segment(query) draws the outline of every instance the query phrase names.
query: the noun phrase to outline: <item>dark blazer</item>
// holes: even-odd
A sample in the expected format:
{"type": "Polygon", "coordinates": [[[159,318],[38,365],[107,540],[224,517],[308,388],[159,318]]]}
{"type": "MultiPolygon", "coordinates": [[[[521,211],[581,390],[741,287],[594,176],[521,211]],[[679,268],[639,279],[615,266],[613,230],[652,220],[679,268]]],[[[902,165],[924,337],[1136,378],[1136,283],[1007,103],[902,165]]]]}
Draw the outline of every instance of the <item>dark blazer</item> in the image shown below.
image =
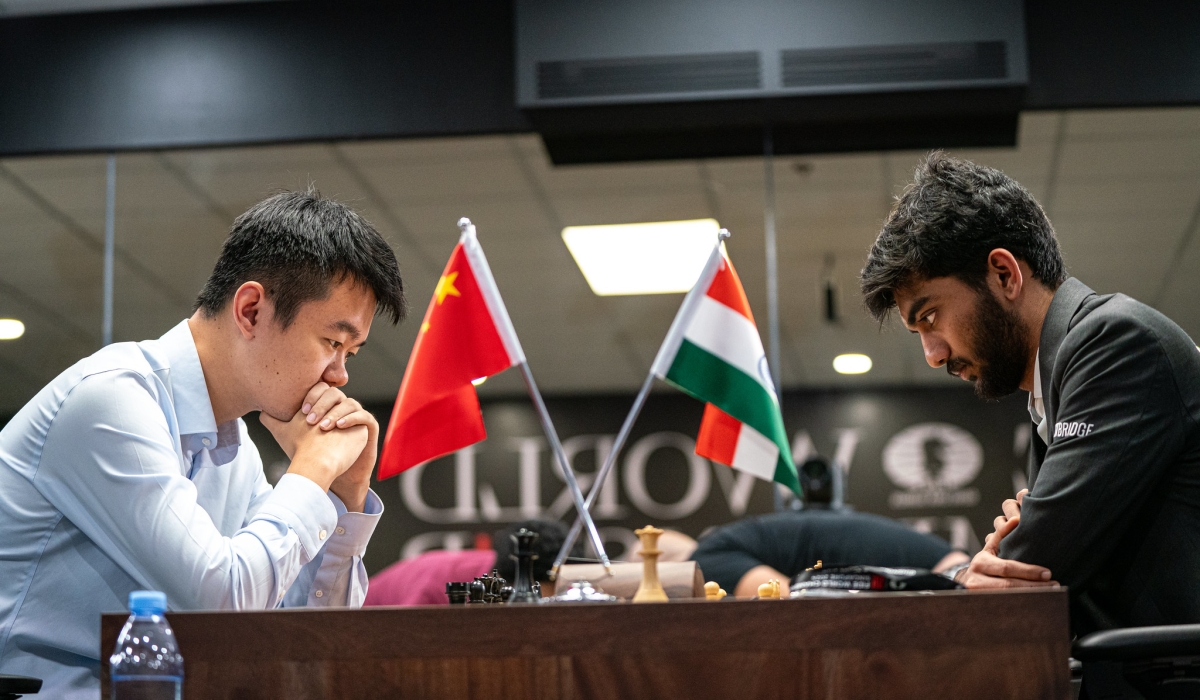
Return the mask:
{"type": "Polygon", "coordinates": [[[1122,294],[1098,295],[1073,277],[1059,287],[1048,310],[1040,336],[1039,361],[1044,404],[1049,426],[1049,445],[1033,432],[1029,468],[1030,493],[1024,498],[1020,525],[1001,543],[1000,556],[1048,567],[1056,581],[1070,587],[1072,627],[1077,634],[1114,627],[1200,622],[1200,350],[1181,328],[1157,311],[1122,294]]]}

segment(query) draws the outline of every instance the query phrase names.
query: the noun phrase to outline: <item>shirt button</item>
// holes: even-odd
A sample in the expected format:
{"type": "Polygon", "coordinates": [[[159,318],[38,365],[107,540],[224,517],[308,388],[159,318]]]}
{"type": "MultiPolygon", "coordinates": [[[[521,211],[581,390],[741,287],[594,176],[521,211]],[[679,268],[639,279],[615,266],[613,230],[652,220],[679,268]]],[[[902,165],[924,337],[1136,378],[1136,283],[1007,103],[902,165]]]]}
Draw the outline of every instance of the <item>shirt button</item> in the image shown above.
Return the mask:
{"type": "Polygon", "coordinates": [[[323,592],[322,590],[318,590],[313,594],[318,598],[322,598],[323,596],[323,592]]]}
{"type": "Polygon", "coordinates": [[[327,535],[327,531],[323,529],[319,532],[318,536],[320,540],[322,540],[326,539],[327,535]]]}
{"type": "Polygon", "coordinates": [[[338,526],[335,530],[335,534],[341,535],[345,534],[345,530],[344,527],[338,526]]]}
{"type": "Polygon", "coordinates": [[[211,440],[208,438],[203,438],[202,440],[202,444],[206,447],[212,446],[211,445],[211,440]]]}

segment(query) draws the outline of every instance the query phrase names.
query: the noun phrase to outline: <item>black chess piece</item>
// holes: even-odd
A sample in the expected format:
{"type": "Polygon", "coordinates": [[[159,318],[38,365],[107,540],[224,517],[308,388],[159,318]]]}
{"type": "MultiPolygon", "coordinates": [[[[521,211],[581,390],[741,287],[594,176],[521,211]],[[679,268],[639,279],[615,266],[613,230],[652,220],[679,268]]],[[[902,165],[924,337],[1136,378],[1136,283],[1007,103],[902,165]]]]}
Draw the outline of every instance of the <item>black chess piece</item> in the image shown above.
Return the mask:
{"type": "Polygon", "coordinates": [[[496,604],[504,602],[501,598],[501,589],[507,585],[507,581],[499,575],[498,569],[493,569],[490,575],[490,590],[496,604]]]}
{"type": "Polygon", "coordinates": [[[455,605],[466,604],[469,596],[469,582],[448,582],[446,585],[446,591],[450,605],[455,605]]]}
{"type": "Polygon", "coordinates": [[[502,603],[506,603],[510,602],[514,592],[513,586],[506,585],[501,588],[500,597],[502,603]]]}
{"type": "Polygon", "coordinates": [[[511,535],[514,546],[513,552],[510,556],[516,561],[516,573],[513,585],[514,592],[508,602],[516,604],[523,603],[540,603],[540,596],[533,590],[536,583],[533,579],[532,568],[533,560],[539,558],[533,551],[533,544],[539,537],[538,533],[523,528],[511,535]]]}
{"type": "Polygon", "coordinates": [[[540,582],[534,580],[533,585],[533,591],[539,600],[542,598],[542,594],[540,582]]]}
{"type": "Polygon", "coordinates": [[[486,604],[486,589],[483,583],[477,579],[477,580],[469,584],[469,598],[466,604],[486,604]]]}
{"type": "Polygon", "coordinates": [[[494,602],[491,587],[490,577],[486,574],[483,575],[475,578],[475,582],[483,585],[483,601],[489,604],[494,602]]]}

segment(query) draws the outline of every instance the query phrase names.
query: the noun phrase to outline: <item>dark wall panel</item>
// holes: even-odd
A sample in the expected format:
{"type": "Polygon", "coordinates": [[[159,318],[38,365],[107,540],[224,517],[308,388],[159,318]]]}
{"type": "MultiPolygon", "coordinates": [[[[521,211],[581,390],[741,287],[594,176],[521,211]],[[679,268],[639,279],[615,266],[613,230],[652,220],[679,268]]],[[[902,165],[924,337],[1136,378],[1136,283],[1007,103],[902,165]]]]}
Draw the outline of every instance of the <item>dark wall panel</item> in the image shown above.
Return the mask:
{"type": "Polygon", "coordinates": [[[1030,75],[1025,107],[1032,109],[1052,109],[1200,104],[1200,3],[1193,0],[1166,0],[1159,2],[1090,2],[1086,0],[1027,0],[1026,5],[1030,75]]]}
{"type": "Polygon", "coordinates": [[[0,21],[0,154],[147,148],[370,137],[488,133],[529,130],[513,101],[511,8],[504,2],[457,0],[445,2],[279,2],[8,19],[0,21]]]}
{"type": "MultiPolygon", "coordinates": [[[[374,2],[343,0],[339,2],[274,2],[0,19],[0,155],[385,137],[403,137],[529,131],[534,128],[515,106],[512,6],[503,0],[466,0],[374,2]]],[[[1200,104],[1200,3],[1184,0],[1150,3],[1031,0],[1027,5],[1030,84],[1016,107],[1041,109],[1200,104]]],[[[677,142],[702,146],[702,153],[645,151],[652,158],[758,153],[757,123],[772,114],[789,113],[809,134],[825,103],[756,104],[714,109],[705,124],[671,123],[677,142]]],[[[544,128],[567,160],[637,157],[637,138],[652,144],[670,136],[655,124],[597,134],[587,124],[655,121],[643,108],[631,107],[579,119],[574,113],[555,117],[544,128]]],[[[924,131],[903,121],[836,119],[847,128],[824,129],[820,138],[796,141],[794,151],[905,148],[924,131]]],[[[962,119],[961,108],[939,115],[951,125],[952,139],[996,142],[1010,126],[962,119]]],[[[872,111],[907,113],[905,95],[873,97],[872,111]]]]}

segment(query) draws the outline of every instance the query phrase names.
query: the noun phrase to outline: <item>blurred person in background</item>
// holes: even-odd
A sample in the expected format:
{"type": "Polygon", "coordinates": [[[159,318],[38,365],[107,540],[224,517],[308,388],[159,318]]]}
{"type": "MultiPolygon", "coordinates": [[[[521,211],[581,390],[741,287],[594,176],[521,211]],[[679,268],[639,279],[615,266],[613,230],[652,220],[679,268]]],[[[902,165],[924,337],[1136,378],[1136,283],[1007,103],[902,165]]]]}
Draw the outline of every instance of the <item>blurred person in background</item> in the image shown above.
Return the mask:
{"type": "MultiPolygon", "coordinates": [[[[509,525],[492,535],[491,548],[453,551],[447,550],[428,551],[410,559],[400,561],[384,569],[371,578],[364,606],[449,605],[445,587],[448,582],[469,582],[494,570],[511,585],[516,576],[516,562],[511,556],[513,549],[512,535],[524,527],[540,535],[534,543],[534,551],[538,556],[533,562],[533,578],[540,583],[543,596],[554,596],[554,584],[549,578],[549,571],[568,533],[566,526],[556,520],[530,519],[509,525]]],[[[571,556],[582,556],[582,543],[577,542],[571,556]]]]}
{"type": "Polygon", "coordinates": [[[804,506],[800,511],[786,511],[748,518],[716,529],[701,537],[692,559],[698,563],[706,579],[714,581],[737,597],[755,597],[760,584],[775,578],[785,583],[820,560],[825,565],[866,565],[930,569],[939,573],[957,564],[969,561],[969,557],[935,536],[916,532],[896,521],[880,516],[855,512],[845,507],[832,507],[836,467],[823,458],[814,457],[802,464],[799,470],[804,506]]]}

